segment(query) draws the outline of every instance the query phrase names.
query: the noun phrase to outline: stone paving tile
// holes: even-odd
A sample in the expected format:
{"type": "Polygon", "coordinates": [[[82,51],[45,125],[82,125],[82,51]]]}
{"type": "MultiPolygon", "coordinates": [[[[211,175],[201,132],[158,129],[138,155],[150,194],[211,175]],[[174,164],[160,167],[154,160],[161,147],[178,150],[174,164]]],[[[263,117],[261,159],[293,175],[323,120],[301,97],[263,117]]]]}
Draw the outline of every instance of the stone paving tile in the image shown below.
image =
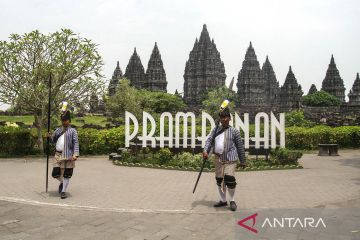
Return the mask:
{"type": "Polygon", "coordinates": [[[50,178],[50,193],[44,193],[44,181],[43,177],[44,163],[42,159],[30,159],[26,162],[20,159],[6,159],[0,161],[0,239],[165,239],[238,239],[237,231],[240,230],[241,239],[279,239],[279,234],[284,239],[360,239],[360,173],[360,151],[341,151],[339,157],[319,157],[313,154],[306,154],[300,161],[305,169],[301,170],[246,172],[237,173],[238,185],[236,196],[239,210],[235,213],[230,212],[228,208],[215,209],[211,206],[218,200],[213,173],[204,173],[195,194],[190,193],[198,173],[194,172],[168,171],[155,169],[131,168],[114,166],[104,157],[83,158],[79,163],[69,187],[69,199],[61,200],[55,190],[58,183],[50,178]],[[304,217],[309,213],[323,214],[330,227],[326,232],[295,229],[266,230],[266,237],[263,233],[255,237],[236,225],[236,221],[255,212],[277,217],[293,215],[304,217]],[[156,212],[136,212],[142,209],[156,212]],[[82,210],[81,206],[96,207],[82,210]],[[176,210],[186,210],[186,213],[177,213],[176,210]],[[170,212],[157,212],[159,210],[170,210],[170,212]],[[21,172],[22,178],[16,176],[21,172]],[[46,203],[54,205],[40,205],[46,203]]]}
{"type": "MultiPolygon", "coordinates": [[[[45,211],[50,215],[58,210],[51,207],[22,205],[21,209],[32,208],[32,211],[27,211],[29,215],[23,215],[18,223],[20,224],[29,220],[33,220],[36,224],[28,227],[19,233],[12,233],[6,230],[4,226],[0,227],[0,232],[5,233],[0,235],[0,239],[19,239],[18,236],[24,239],[65,239],[72,236],[72,239],[215,239],[219,238],[228,239],[238,239],[235,232],[236,221],[240,218],[231,213],[226,214],[222,213],[216,214],[211,213],[205,214],[162,214],[130,213],[122,214],[110,212],[88,211],[63,209],[61,215],[57,216],[58,224],[54,224],[40,214],[32,215],[30,213],[35,212],[41,212],[45,211]],[[101,218],[109,220],[101,224],[96,226],[87,223],[77,224],[82,218],[90,219],[89,223],[94,222],[101,218]],[[165,221],[154,221],[154,217],[165,221]],[[85,214],[78,214],[79,211],[85,214]]],[[[303,212],[316,214],[319,213],[323,214],[327,224],[332,226],[324,232],[319,232],[306,230],[306,232],[302,230],[296,231],[292,229],[267,229],[264,236],[260,237],[264,239],[279,239],[275,237],[281,236],[284,239],[310,239],[316,239],[319,234],[323,240],[326,235],[329,240],[334,236],[339,236],[339,239],[349,239],[359,237],[360,233],[351,233],[351,230],[360,229],[358,221],[352,221],[357,219],[360,212],[360,198],[355,205],[357,208],[347,209],[340,208],[336,210],[330,209],[276,209],[262,210],[262,215],[282,217],[285,216],[297,216],[302,217],[308,215],[303,212]],[[338,218],[332,218],[335,214],[338,218]]],[[[260,239],[247,234],[244,230],[240,233],[241,239],[260,239]]],[[[12,203],[14,205],[20,205],[22,204],[12,203]]],[[[244,215],[248,215],[248,211],[244,215]]]]}
{"type": "MultiPolygon", "coordinates": [[[[49,187],[50,193],[44,193],[44,181],[43,177],[44,165],[43,161],[35,158],[26,162],[9,159],[5,161],[0,161],[0,174],[4,177],[0,186],[1,197],[11,197],[56,204],[65,204],[124,209],[172,209],[203,211],[213,210],[211,206],[217,199],[217,194],[215,186],[213,173],[204,173],[201,179],[196,193],[192,195],[191,191],[197,176],[197,172],[168,171],[164,170],[113,166],[105,157],[93,157],[80,159],[69,187],[70,197],[62,201],[54,191],[57,187],[58,182],[50,178],[49,187]],[[18,171],[22,173],[22,179],[13,173],[18,171]],[[10,187],[15,184],[16,188],[10,187]]],[[[338,157],[320,157],[313,154],[305,154],[300,162],[304,165],[305,169],[301,170],[246,172],[237,173],[238,187],[236,194],[239,209],[254,208],[313,207],[323,204],[335,203],[357,198],[360,194],[359,181],[360,169],[356,165],[360,156],[360,151],[345,151],[338,157]]]]}

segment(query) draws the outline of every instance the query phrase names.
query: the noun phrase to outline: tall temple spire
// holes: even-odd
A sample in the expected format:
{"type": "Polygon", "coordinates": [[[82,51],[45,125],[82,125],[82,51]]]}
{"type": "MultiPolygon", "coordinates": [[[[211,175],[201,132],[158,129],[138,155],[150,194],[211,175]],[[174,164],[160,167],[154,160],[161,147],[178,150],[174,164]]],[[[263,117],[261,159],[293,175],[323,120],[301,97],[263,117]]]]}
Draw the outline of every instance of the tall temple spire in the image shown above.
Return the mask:
{"type": "Polygon", "coordinates": [[[211,42],[209,34],[205,23],[203,26],[203,27],[200,37],[199,41],[202,42],[211,42]]]}
{"type": "Polygon", "coordinates": [[[199,41],[196,40],[193,48],[189,55],[189,59],[186,63],[184,74],[184,99],[187,104],[191,106],[197,106],[200,104],[200,100],[203,94],[205,94],[209,90],[216,87],[224,86],[226,77],[224,63],[221,61],[220,54],[216,47],[215,43],[211,41],[206,25],[204,24],[199,40],[199,41]]]}
{"type": "Polygon", "coordinates": [[[119,61],[117,61],[117,65],[114,71],[112,78],[113,79],[119,80],[120,79],[123,77],[123,74],[120,68],[119,61]]]}
{"type": "Polygon", "coordinates": [[[241,70],[239,71],[238,78],[237,86],[241,104],[241,107],[249,111],[255,111],[256,108],[263,107],[266,102],[264,98],[265,92],[265,84],[264,77],[260,68],[259,62],[258,62],[256,54],[251,42],[245,55],[245,60],[243,61],[241,70]]]}
{"type": "Polygon", "coordinates": [[[322,83],[322,90],[323,90],[336,97],[343,102],[345,102],[345,90],[344,83],[342,79],[336,66],[335,61],[333,55],[331,57],[330,63],[327,70],[326,75],[322,83]]]}
{"type": "Polygon", "coordinates": [[[125,77],[130,80],[131,85],[137,88],[141,89],[143,86],[143,85],[145,78],[144,68],[138,55],[135,46],[133,55],[132,55],[126,68],[125,77]]]}
{"type": "Polygon", "coordinates": [[[318,91],[315,84],[312,84],[309,90],[308,95],[315,93],[318,91]]]}
{"type": "Polygon", "coordinates": [[[351,90],[350,91],[349,95],[348,93],[349,101],[349,105],[354,106],[360,106],[360,82],[359,73],[357,73],[357,75],[351,90]]]}
{"type": "Polygon", "coordinates": [[[266,56],[266,59],[262,67],[262,72],[265,84],[265,90],[266,102],[274,109],[278,104],[280,97],[280,91],[279,82],[277,81],[275,73],[271,64],[269,60],[268,56],[266,56]]]}
{"type": "Polygon", "coordinates": [[[252,45],[252,42],[250,42],[250,44],[247,50],[245,57],[245,61],[254,61],[254,63],[257,62],[257,55],[256,57],[255,51],[252,45]]]}
{"type": "Polygon", "coordinates": [[[330,65],[336,65],[334,59],[333,55],[332,53],[331,58],[330,65]]]}
{"type": "Polygon", "coordinates": [[[298,83],[292,70],[291,66],[290,65],[289,70],[284,83],[280,91],[280,100],[281,108],[286,111],[289,111],[300,108],[300,103],[303,92],[301,87],[298,83]]]}
{"type": "Polygon", "coordinates": [[[108,88],[109,96],[111,96],[115,94],[117,86],[119,85],[119,80],[123,78],[123,74],[120,68],[119,61],[117,61],[117,64],[112,76],[112,78],[110,80],[109,86],[108,88]]]}
{"type": "Polygon", "coordinates": [[[148,63],[148,67],[146,72],[145,81],[143,85],[144,88],[153,91],[162,91],[166,92],[167,83],[166,79],[166,75],[160,53],[156,41],[151,55],[148,63]]]}

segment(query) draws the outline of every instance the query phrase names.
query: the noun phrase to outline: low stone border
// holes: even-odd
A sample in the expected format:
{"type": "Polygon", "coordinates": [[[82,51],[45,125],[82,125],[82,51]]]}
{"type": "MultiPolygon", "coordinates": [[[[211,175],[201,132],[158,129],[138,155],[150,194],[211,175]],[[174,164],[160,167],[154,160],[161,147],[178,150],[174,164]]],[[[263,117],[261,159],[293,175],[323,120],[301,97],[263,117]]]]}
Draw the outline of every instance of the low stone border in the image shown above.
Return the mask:
{"type": "MultiPolygon", "coordinates": [[[[123,162],[118,160],[114,160],[113,163],[114,165],[130,167],[140,167],[149,168],[162,169],[169,170],[190,171],[200,171],[200,167],[195,168],[191,167],[186,167],[180,168],[182,167],[164,166],[156,165],[144,163],[133,163],[123,162]]],[[[283,166],[267,166],[255,167],[249,168],[251,167],[245,167],[247,168],[243,169],[238,168],[237,171],[256,171],[273,170],[277,170],[296,169],[300,169],[304,168],[300,165],[285,165],[283,166]]],[[[204,168],[203,172],[214,172],[215,169],[204,168]]]]}

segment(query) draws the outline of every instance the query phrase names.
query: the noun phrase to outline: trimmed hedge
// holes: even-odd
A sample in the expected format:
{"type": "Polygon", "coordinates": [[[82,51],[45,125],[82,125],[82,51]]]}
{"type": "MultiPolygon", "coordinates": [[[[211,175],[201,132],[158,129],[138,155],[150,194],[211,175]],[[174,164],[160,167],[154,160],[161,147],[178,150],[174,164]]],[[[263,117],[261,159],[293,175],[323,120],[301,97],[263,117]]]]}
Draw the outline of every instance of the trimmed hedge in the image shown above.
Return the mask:
{"type": "MultiPolygon", "coordinates": [[[[311,128],[299,127],[290,127],[286,128],[286,147],[290,149],[316,149],[319,143],[338,143],[340,148],[360,148],[360,126],[345,126],[333,128],[326,126],[316,126],[311,128]]],[[[116,152],[119,147],[124,147],[125,136],[124,131],[124,126],[105,130],[87,129],[78,129],[80,148],[80,155],[103,154],[108,154],[112,152],[116,152]]],[[[24,155],[34,153],[34,146],[36,142],[36,132],[34,129],[30,130],[21,128],[5,127],[0,127],[0,155],[4,156],[11,155],[24,155]]]]}
{"type": "Polygon", "coordinates": [[[30,154],[33,152],[34,146],[36,142],[36,137],[31,134],[30,130],[21,128],[11,127],[0,127],[0,156],[24,155],[30,154]]]}
{"type": "Polygon", "coordinates": [[[270,160],[272,161],[273,165],[298,165],[298,161],[302,156],[303,155],[301,151],[290,150],[285,148],[279,148],[271,150],[270,155],[270,160]]]}
{"type": "Polygon", "coordinates": [[[87,129],[78,129],[79,140],[80,150],[80,154],[108,154],[112,152],[116,152],[119,147],[124,147],[125,139],[125,130],[124,126],[119,127],[105,130],[87,129]]]}
{"type": "Polygon", "coordinates": [[[360,126],[343,126],[334,128],[326,126],[316,126],[312,128],[296,127],[292,127],[286,128],[286,147],[292,149],[317,149],[318,144],[325,143],[338,144],[340,148],[360,148],[360,126]]]}
{"type": "MultiPolygon", "coordinates": [[[[150,165],[159,168],[170,168],[186,170],[187,169],[200,169],[203,163],[202,154],[192,154],[187,152],[183,152],[180,154],[173,154],[168,148],[164,148],[155,153],[152,153],[146,148],[136,154],[132,154],[128,152],[123,152],[121,161],[113,162],[118,165],[135,166],[143,166],[150,165]],[[118,164],[120,162],[123,164],[118,164]]],[[[276,169],[279,167],[291,165],[292,166],[298,166],[298,159],[300,159],[303,154],[299,151],[290,150],[282,148],[279,148],[271,151],[270,160],[248,158],[246,162],[247,168],[252,169],[276,169]]],[[[214,155],[212,155],[205,163],[205,169],[214,169],[214,155]]],[[[239,161],[237,168],[240,169],[239,161]]]]}

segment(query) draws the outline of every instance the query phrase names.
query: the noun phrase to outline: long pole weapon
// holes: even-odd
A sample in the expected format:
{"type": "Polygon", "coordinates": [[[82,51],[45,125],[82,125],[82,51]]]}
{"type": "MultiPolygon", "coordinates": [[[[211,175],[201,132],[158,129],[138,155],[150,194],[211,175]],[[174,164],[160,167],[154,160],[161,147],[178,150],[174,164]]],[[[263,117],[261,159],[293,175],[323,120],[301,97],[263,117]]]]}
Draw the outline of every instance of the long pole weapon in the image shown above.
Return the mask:
{"type": "MultiPolygon", "coordinates": [[[[205,167],[206,159],[207,158],[203,157],[203,161],[201,169],[199,173],[193,190],[193,195],[197,187],[198,183],[203,171],[204,167],[205,167]]],[[[208,147],[209,148],[205,150],[209,153],[213,144],[214,140],[215,140],[215,136],[219,125],[219,120],[217,119],[215,123],[216,125],[215,129],[214,134],[212,137],[212,138],[208,147]]]]}
{"type": "MultiPolygon", "coordinates": [[[[209,153],[215,140],[215,138],[219,125],[219,120],[218,118],[215,122],[216,125],[214,133],[212,136],[210,143],[208,147],[208,149],[206,149],[206,152],[209,153]]],[[[203,157],[203,161],[201,169],[198,175],[197,180],[194,187],[193,191],[193,195],[196,189],[200,178],[202,174],[203,170],[205,166],[206,160],[207,159],[203,157]]],[[[229,102],[228,100],[224,100],[220,108],[220,111],[224,110],[227,106],[228,106],[229,102]]]]}
{"type": "MultiPolygon", "coordinates": [[[[48,125],[47,129],[47,133],[51,132],[50,131],[50,122],[51,104],[51,84],[52,76],[50,72],[49,81],[49,89],[48,94],[49,92],[48,99],[48,118],[47,125],[48,125]]],[[[48,192],[48,179],[49,161],[49,153],[50,137],[48,134],[47,139],[47,145],[46,149],[47,155],[46,174],[46,192],[48,192]]]]}

